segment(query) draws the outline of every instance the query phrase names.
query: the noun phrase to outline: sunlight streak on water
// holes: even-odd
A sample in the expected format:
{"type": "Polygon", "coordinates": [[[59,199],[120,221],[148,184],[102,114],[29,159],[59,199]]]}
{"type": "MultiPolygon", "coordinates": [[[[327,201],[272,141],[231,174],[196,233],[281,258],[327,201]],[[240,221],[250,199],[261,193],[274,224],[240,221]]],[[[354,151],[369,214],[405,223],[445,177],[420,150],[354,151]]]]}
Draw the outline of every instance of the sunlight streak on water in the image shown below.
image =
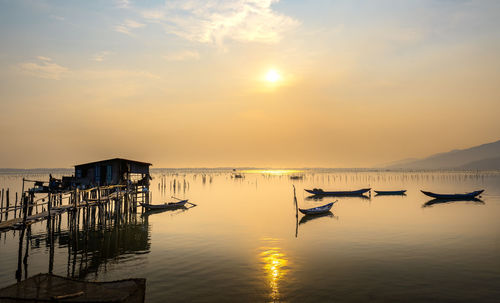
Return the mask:
{"type": "Polygon", "coordinates": [[[255,174],[259,174],[278,175],[285,175],[299,173],[303,172],[302,170],[284,169],[270,169],[258,170],[255,169],[251,170],[245,170],[241,171],[244,173],[255,174]]]}
{"type": "Polygon", "coordinates": [[[280,284],[285,280],[290,268],[288,258],[283,251],[283,249],[278,246],[280,240],[271,238],[263,238],[264,244],[259,250],[261,251],[259,256],[261,265],[265,273],[270,290],[270,298],[274,301],[280,300],[280,284]]]}

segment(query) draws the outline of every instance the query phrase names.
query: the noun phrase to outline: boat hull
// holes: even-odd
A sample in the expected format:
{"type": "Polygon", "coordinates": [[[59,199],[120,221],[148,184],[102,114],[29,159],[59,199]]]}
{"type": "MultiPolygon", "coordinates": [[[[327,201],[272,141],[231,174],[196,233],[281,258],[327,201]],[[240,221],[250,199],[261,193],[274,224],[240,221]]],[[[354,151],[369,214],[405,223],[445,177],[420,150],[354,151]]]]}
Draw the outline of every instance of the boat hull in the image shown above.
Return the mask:
{"type": "Polygon", "coordinates": [[[306,215],[316,215],[323,214],[329,212],[335,202],[332,202],[325,205],[317,207],[306,209],[299,209],[300,212],[306,215]]]}
{"type": "Polygon", "coordinates": [[[370,188],[364,188],[366,189],[362,189],[353,191],[330,191],[314,190],[305,189],[305,191],[314,195],[321,196],[353,196],[362,195],[367,192],[368,192],[372,189],[370,188]]]}
{"type": "Polygon", "coordinates": [[[378,195],[405,195],[406,191],[406,190],[389,191],[380,191],[374,190],[374,192],[378,195]]]}
{"type": "Polygon", "coordinates": [[[176,209],[184,207],[188,200],[181,200],[183,201],[167,203],[163,204],[150,204],[140,203],[141,206],[148,210],[161,210],[176,209]]]}
{"type": "Polygon", "coordinates": [[[472,199],[480,195],[485,190],[481,190],[467,193],[463,194],[438,194],[430,192],[424,191],[422,190],[421,192],[426,195],[433,198],[440,199],[472,199]]]}

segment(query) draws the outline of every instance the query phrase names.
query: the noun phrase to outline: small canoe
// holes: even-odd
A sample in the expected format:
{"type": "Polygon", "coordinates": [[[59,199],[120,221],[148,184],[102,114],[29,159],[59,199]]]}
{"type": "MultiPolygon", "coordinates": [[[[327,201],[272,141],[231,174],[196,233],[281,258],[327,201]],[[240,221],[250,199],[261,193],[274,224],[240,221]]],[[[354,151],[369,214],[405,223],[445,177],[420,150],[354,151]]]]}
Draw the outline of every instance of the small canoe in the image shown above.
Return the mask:
{"type": "Polygon", "coordinates": [[[307,209],[303,209],[299,208],[299,211],[304,214],[307,215],[312,215],[323,214],[329,212],[335,202],[332,202],[325,205],[317,207],[307,209]]]}
{"type": "Polygon", "coordinates": [[[380,191],[374,190],[374,192],[378,195],[405,195],[406,191],[406,190],[387,191],[380,191]]]}
{"type": "Polygon", "coordinates": [[[140,203],[141,207],[142,206],[148,210],[157,210],[172,209],[176,209],[184,207],[187,202],[188,204],[188,200],[182,200],[178,202],[172,202],[161,204],[150,204],[140,203]]]}
{"type": "Polygon", "coordinates": [[[440,199],[472,199],[480,195],[485,190],[481,190],[467,193],[463,194],[438,194],[430,192],[424,191],[422,190],[421,192],[426,195],[433,198],[440,199]]]}
{"type": "Polygon", "coordinates": [[[306,192],[316,195],[331,196],[352,196],[361,195],[369,191],[370,191],[371,188],[367,188],[353,191],[324,191],[321,189],[315,189],[317,188],[310,190],[309,189],[305,189],[306,192]]]}

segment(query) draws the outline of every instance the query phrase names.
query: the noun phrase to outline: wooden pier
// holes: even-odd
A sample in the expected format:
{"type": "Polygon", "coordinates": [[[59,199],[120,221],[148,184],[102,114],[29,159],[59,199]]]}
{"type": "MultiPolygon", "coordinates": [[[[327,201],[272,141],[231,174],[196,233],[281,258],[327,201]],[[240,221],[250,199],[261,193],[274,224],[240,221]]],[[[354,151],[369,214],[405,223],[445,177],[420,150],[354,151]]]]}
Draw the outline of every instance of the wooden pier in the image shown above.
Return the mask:
{"type": "MultiPolygon", "coordinates": [[[[9,207],[1,209],[0,213],[5,214],[8,219],[8,213],[15,213],[12,219],[0,222],[0,231],[21,228],[36,222],[46,220],[56,215],[77,210],[81,208],[89,208],[97,207],[102,216],[107,216],[112,208],[116,212],[136,212],[140,202],[141,203],[149,204],[150,198],[149,186],[134,185],[114,185],[90,188],[85,190],[74,189],[69,191],[52,193],[52,192],[41,193],[37,192],[32,188],[21,194],[21,202],[19,206],[9,207]]],[[[35,182],[39,184],[43,181],[27,180],[23,179],[23,183],[35,182]]]]}

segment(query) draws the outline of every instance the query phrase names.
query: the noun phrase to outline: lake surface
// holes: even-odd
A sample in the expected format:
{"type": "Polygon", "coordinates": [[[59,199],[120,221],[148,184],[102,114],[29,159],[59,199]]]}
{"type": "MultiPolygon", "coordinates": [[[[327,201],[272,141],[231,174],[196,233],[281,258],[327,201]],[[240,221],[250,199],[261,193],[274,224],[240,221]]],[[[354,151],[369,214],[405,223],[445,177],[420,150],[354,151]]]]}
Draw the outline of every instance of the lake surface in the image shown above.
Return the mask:
{"type": "MultiPolygon", "coordinates": [[[[327,301],[346,302],[428,301],[443,302],[499,302],[500,295],[500,172],[392,172],[370,171],[312,170],[297,171],[255,170],[243,172],[244,178],[234,178],[231,170],[200,170],[154,170],[151,187],[153,203],[172,201],[170,197],[187,198],[198,206],[189,209],[150,214],[135,214],[122,217],[104,230],[94,227],[70,231],[66,222],[67,214],[60,216],[52,245],[44,222],[34,224],[22,252],[23,258],[28,242],[28,257],[22,266],[22,277],[48,272],[50,266],[55,274],[95,281],[106,281],[136,277],[147,279],[146,302],[252,302],[259,301],[323,302],[327,301]],[[310,199],[304,189],[314,187],[329,190],[352,190],[368,187],[378,190],[407,189],[407,196],[377,196],[373,194],[362,197],[328,197],[321,200],[310,199]],[[420,193],[421,189],[437,192],[460,193],[481,189],[486,189],[479,202],[465,201],[424,205],[431,199],[420,193]],[[293,186],[295,186],[298,205],[302,208],[318,206],[337,200],[329,215],[308,219],[301,214],[296,218],[293,186]],[[290,175],[301,175],[303,179],[291,180],[290,175]]],[[[19,231],[0,232],[0,288],[15,283],[19,259],[19,231]]],[[[11,188],[11,205],[14,193],[21,190],[21,177],[48,180],[48,171],[0,173],[0,188],[11,188]]]]}

